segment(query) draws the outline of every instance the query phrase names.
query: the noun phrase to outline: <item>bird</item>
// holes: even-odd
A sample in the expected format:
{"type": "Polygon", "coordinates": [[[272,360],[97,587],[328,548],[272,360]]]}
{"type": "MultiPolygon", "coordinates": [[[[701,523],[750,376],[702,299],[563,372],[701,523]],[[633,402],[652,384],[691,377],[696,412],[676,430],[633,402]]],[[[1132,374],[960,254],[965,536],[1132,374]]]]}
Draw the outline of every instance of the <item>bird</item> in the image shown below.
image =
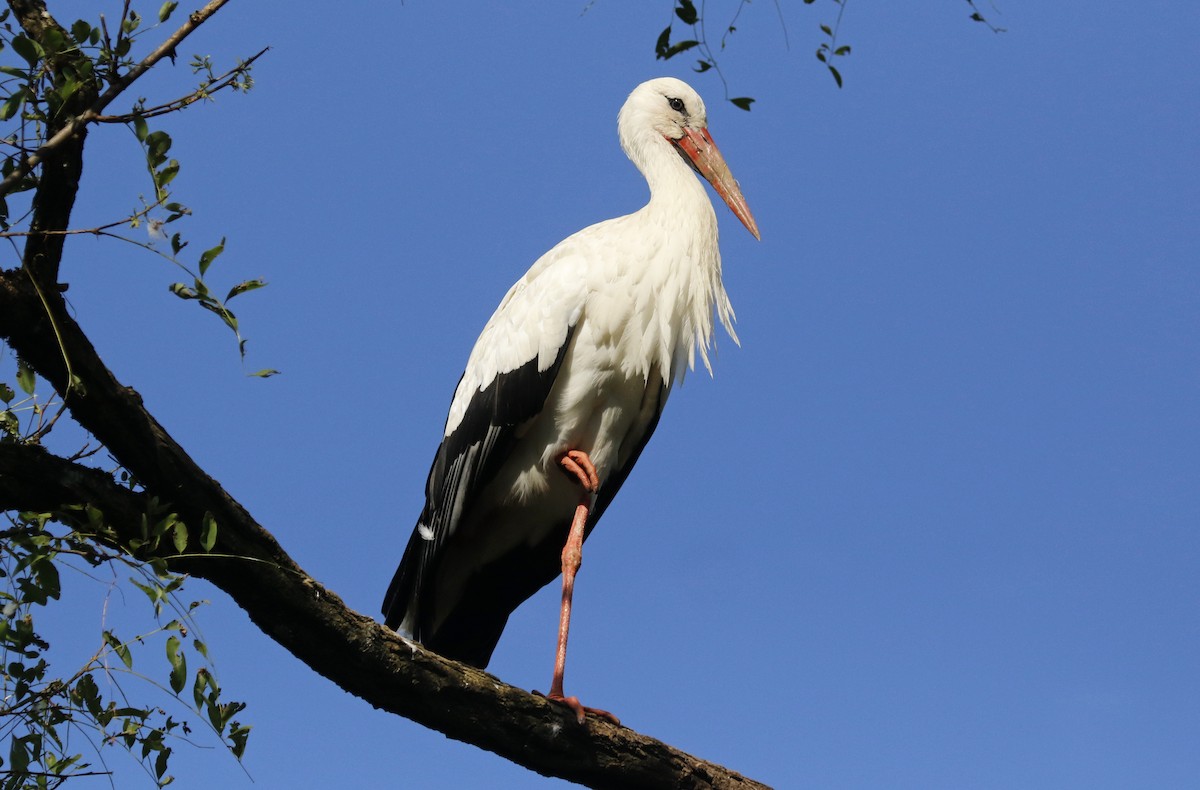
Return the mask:
{"type": "Polygon", "coordinates": [[[585,227],[549,250],[510,288],[478,337],[452,398],[441,441],[426,481],[426,501],[381,606],[386,625],[438,654],[485,669],[513,610],[561,574],[563,590],[553,676],[546,698],[567,705],[582,725],[586,712],[618,721],[610,712],[584,706],[562,689],[575,576],[581,563],[583,543],[620,489],[655,429],[672,388],[700,359],[710,376],[715,315],[736,344],[735,315],[722,281],[716,213],[698,175],[704,178],[757,240],[761,235],[740,188],[707,129],[707,111],[700,95],[682,80],[663,76],[637,85],[618,112],[619,144],[649,185],[650,199],[639,211],[585,227]]]}

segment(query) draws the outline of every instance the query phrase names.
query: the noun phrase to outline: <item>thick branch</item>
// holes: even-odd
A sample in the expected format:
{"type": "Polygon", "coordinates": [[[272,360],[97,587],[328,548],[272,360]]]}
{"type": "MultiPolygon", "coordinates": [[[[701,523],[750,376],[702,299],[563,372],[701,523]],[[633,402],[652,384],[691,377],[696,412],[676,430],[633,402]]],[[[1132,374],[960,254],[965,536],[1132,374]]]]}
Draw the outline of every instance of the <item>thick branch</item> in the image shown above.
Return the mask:
{"type": "MultiPolygon", "coordinates": [[[[86,134],[85,125],[75,126],[71,119],[93,102],[98,94],[98,85],[86,81],[65,102],[59,113],[47,120],[47,135],[60,141],[52,148],[43,147],[38,161],[43,164],[42,173],[33,201],[33,215],[24,252],[24,263],[46,289],[54,285],[64,240],[60,232],[67,229],[83,170],[83,151],[86,134]]],[[[9,0],[9,4],[26,33],[49,50],[46,41],[47,31],[55,30],[62,41],[70,36],[48,12],[42,0],[9,0]]],[[[61,82],[63,69],[89,59],[77,50],[68,50],[53,55],[48,62],[57,83],[61,82]]],[[[5,181],[15,184],[23,178],[31,166],[22,172],[20,165],[5,181]]],[[[85,69],[75,68],[81,74],[85,69]]]]}
{"type": "MultiPolygon", "coordinates": [[[[74,417],[155,495],[193,526],[208,512],[218,523],[218,543],[211,556],[195,555],[176,562],[177,568],[209,580],[228,593],[266,634],[325,677],[374,705],[500,755],[531,770],[596,787],[631,788],[748,788],[760,785],[722,767],[702,761],[647,736],[597,720],[577,726],[570,712],[473,668],[443,658],[405,640],[373,620],[355,612],[304,572],[265,530],[179,447],[143,406],[139,394],[121,385],[106,369],[56,292],[46,295],[63,341],[60,349],[45,312],[24,271],[0,272],[0,336],[62,393],[74,417]],[[64,355],[86,387],[68,390],[64,355]]],[[[64,505],[89,501],[104,511],[115,529],[136,530],[147,502],[114,483],[107,475],[55,457],[33,446],[0,445],[0,508],[46,510],[53,503],[64,505]]]]}

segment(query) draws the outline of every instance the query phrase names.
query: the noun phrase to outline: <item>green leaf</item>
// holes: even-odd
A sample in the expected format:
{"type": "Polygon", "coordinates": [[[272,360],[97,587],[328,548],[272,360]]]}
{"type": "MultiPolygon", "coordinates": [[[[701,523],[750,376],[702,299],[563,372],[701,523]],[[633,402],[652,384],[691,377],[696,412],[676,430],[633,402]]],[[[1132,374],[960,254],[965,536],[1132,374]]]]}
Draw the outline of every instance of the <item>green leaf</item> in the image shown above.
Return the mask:
{"type": "Polygon", "coordinates": [[[205,691],[212,683],[211,677],[207,670],[202,667],[197,671],[193,687],[193,697],[195,706],[198,711],[204,708],[206,696],[205,691]]]}
{"type": "Polygon", "coordinates": [[[712,68],[713,64],[709,61],[705,60],[699,60],[697,65],[693,70],[698,73],[702,73],[712,68]]]}
{"type": "Polygon", "coordinates": [[[19,775],[25,772],[31,760],[31,756],[25,742],[20,738],[13,737],[10,744],[8,772],[14,775],[19,775]]]}
{"type": "Polygon", "coordinates": [[[262,369],[247,375],[255,377],[266,378],[280,374],[280,371],[275,369],[262,369]]]}
{"type": "Polygon", "coordinates": [[[64,35],[55,27],[48,26],[42,31],[41,38],[44,51],[52,54],[61,52],[66,48],[67,44],[64,35]]]}
{"type": "Polygon", "coordinates": [[[695,40],[686,40],[675,44],[671,46],[662,54],[658,57],[665,60],[668,59],[699,45],[699,42],[695,40]]]}
{"type": "Polygon", "coordinates": [[[35,67],[45,54],[42,47],[36,42],[23,35],[16,35],[11,41],[12,48],[25,60],[29,63],[30,67],[35,67]]]}
{"type": "Polygon", "coordinates": [[[236,720],[231,723],[231,730],[228,736],[232,744],[231,750],[235,757],[241,759],[246,749],[247,741],[251,728],[240,724],[236,720]]]}
{"type": "Polygon", "coordinates": [[[160,187],[164,187],[172,181],[178,173],[180,167],[177,160],[172,159],[167,165],[158,172],[157,182],[160,187]]]}
{"type": "Polygon", "coordinates": [[[655,47],[656,59],[665,59],[666,53],[670,46],[669,41],[672,26],[668,25],[662,32],[658,38],[655,47]]]}
{"type": "Polygon", "coordinates": [[[166,22],[178,5],[178,3],[172,0],[163,4],[159,10],[158,17],[160,23],[166,22]]]}
{"type": "Polygon", "coordinates": [[[839,72],[836,68],[829,64],[828,68],[833,77],[834,78],[838,88],[842,88],[843,84],[842,78],[839,72]]]}
{"type": "Polygon", "coordinates": [[[202,277],[213,261],[224,251],[225,239],[223,236],[220,243],[216,246],[202,253],[199,263],[199,270],[202,277]]]}
{"type": "Polygon", "coordinates": [[[207,512],[203,516],[200,539],[201,547],[207,552],[211,551],[216,542],[217,532],[217,524],[211,513],[207,512]]]}
{"type": "Polygon", "coordinates": [[[140,24],[141,18],[139,14],[135,11],[130,10],[127,18],[122,23],[121,28],[127,35],[132,33],[137,29],[140,24]]]}
{"type": "Polygon", "coordinates": [[[18,360],[17,383],[24,392],[29,395],[34,395],[36,384],[36,375],[30,366],[22,360],[18,360]]]}
{"type": "Polygon", "coordinates": [[[56,600],[60,599],[61,589],[60,577],[57,567],[49,555],[40,555],[39,560],[33,567],[42,596],[56,600]]]}
{"type": "Polygon", "coordinates": [[[177,282],[172,284],[169,288],[170,291],[177,296],[183,299],[195,299],[199,298],[199,294],[194,290],[181,283],[177,282]]]}
{"type": "Polygon", "coordinates": [[[245,281],[234,286],[229,292],[225,300],[228,301],[237,296],[244,293],[261,288],[267,285],[266,281],[259,279],[254,279],[245,281]]]}
{"type": "Polygon", "coordinates": [[[749,97],[739,97],[731,99],[729,101],[739,108],[746,111],[750,111],[751,107],[749,106],[756,100],[749,97]]]}
{"type": "Polygon", "coordinates": [[[140,583],[135,580],[131,579],[131,583],[145,594],[157,610],[162,602],[163,594],[161,588],[156,585],[145,585],[140,583]]]}
{"type": "Polygon", "coordinates": [[[98,686],[90,673],[86,673],[80,677],[75,686],[73,696],[94,716],[98,716],[101,709],[101,705],[98,686]]]}
{"type": "Polygon", "coordinates": [[[15,396],[14,390],[6,383],[0,381],[0,400],[7,404],[13,400],[15,396]]]}
{"type": "Polygon", "coordinates": [[[172,689],[176,694],[181,693],[186,683],[187,671],[185,654],[180,651],[180,639],[173,635],[168,638],[166,646],[167,657],[171,667],[169,682],[172,689]]]}
{"type": "MultiPolygon", "coordinates": [[[[147,560],[147,564],[156,575],[160,578],[164,578],[169,575],[169,571],[167,567],[166,562],[162,557],[154,557],[147,560]]],[[[157,548],[157,543],[154,547],[157,548]]]]}
{"type": "Polygon", "coordinates": [[[8,97],[0,107],[0,121],[7,121],[16,115],[24,103],[27,95],[27,88],[23,86],[8,97]]]}
{"type": "Polygon", "coordinates": [[[170,195],[166,189],[167,185],[176,177],[179,171],[179,164],[177,160],[172,159],[166,166],[159,170],[152,172],[152,178],[154,182],[156,190],[156,197],[161,201],[166,199],[170,195]]]}
{"type": "Polygon", "coordinates": [[[166,158],[166,154],[170,149],[172,145],[172,141],[169,135],[165,131],[158,130],[148,134],[144,142],[147,147],[147,159],[150,164],[152,169],[156,168],[164,162],[166,158]]]}
{"type": "Polygon", "coordinates": [[[71,28],[72,35],[78,43],[82,45],[90,40],[92,33],[92,26],[87,21],[80,19],[75,22],[71,28]]]}
{"type": "Polygon", "coordinates": [[[187,547],[188,537],[186,526],[183,522],[174,522],[172,533],[172,539],[174,547],[178,553],[183,553],[187,547]]]}
{"type": "Polygon", "coordinates": [[[80,87],[78,80],[70,78],[66,78],[54,93],[56,100],[59,104],[65,103],[80,87]]]}
{"type": "Polygon", "coordinates": [[[10,410],[6,409],[0,412],[0,431],[10,436],[15,437],[20,436],[20,427],[19,418],[10,410]]]}
{"type": "Polygon", "coordinates": [[[135,135],[139,142],[145,142],[149,132],[147,124],[144,118],[139,115],[134,118],[133,123],[133,128],[135,135]]]}
{"type": "Polygon", "coordinates": [[[215,300],[200,300],[200,306],[209,310],[220,317],[225,324],[234,332],[238,332],[238,322],[235,315],[229,310],[222,305],[215,303],[215,300]]]}
{"type": "Polygon", "coordinates": [[[675,8],[675,12],[681,21],[689,25],[695,25],[699,19],[697,11],[692,0],[679,0],[679,5],[675,8]]]}
{"type": "Polygon", "coordinates": [[[84,81],[92,79],[95,75],[95,64],[90,60],[84,60],[80,61],[71,61],[72,64],[66,68],[75,72],[74,77],[84,81]]]}
{"type": "Polygon", "coordinates": [[[172,512],[167,514],[161,519],[155,523],[151,531],[151,536],[157,541],[171,529],[178,520],[178,515],[172,512]]]}
{"type": "Polygon", "coordinates": [[[133,663],[131,654],[127,646],[111,632],[106,630],[102,634],[103,640],[118,656],[127,668],[131,668],[133,663]]]}
{"type": "Polygon", "coordinates": [[[154,768],[156,776],[160,786],[165,786],[171,782],[171,777],[164,777],[168,767],[168,763],[172,750],[168,747],[164,747],[159,752],[155,760],[154,768]]]}
{"type": "Polygon", "coordinates": [[[844,45],[837,48],[833,53],[837,56],[842,56],[850,54],[852,48],[848,45],[844,45]]]}
{"type": "Polygon", "coordinates": [[[20,69],[10,66],[0,66],[0,72],[17,78],[23,79],[28,77],[28,69],[20,69]]]}
{"type": "Polygon", "coordinates": [[[216,311],[229,328],[236,333],[239,329],[237,320],[233,313],[226,309],[223,308],[218,311],[216,311]]]}

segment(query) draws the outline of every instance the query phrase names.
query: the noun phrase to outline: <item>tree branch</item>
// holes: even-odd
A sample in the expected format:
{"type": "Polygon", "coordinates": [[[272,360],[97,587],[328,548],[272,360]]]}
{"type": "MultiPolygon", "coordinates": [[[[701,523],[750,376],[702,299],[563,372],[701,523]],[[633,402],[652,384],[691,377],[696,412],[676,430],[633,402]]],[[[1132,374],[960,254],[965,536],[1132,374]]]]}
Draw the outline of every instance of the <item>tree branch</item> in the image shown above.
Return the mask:
{"type": "Polygon", "coordinates": [[[118,115],[109,115],[97,114],[92,120],[98,123],[128,123],[137,118],[145,119],[177,112],[202,99],[208,98],[212,94],[234,85],[238,78],[248,73],[249,67],[271,48],[266,47],[223,74],[214,78],[188,94],[156,106],[118,115]]]}
{"type": "MultiPolygon", "coordinates": [[[[63,236],[54,234],[67,229],[83,170],[83,151],[86,134],[85,126],[75,126],[70,119],[94,101],[99,86],[89,81],[81,84],[78,90],[64,102],[61,113],[47,120],[46,134],[59,141],[53,148],[42,147],[40,156],[34,155],[44,166],[33,202],[33,215],[23,257],[26,266],[44,288],[53,287],[64,241],[63,236]]],[[[32,39],[45,46],[47,31],[54,30],[63,41],[71,35],[49,14],[42,0],[8,0],[23,29],[32,39]]],[[[61,80],[64,67],[89,60],[77,50],[55,53],[47,62],[57,82],[61,80]]],[[[0,185],[0,197],[23,179],[33,165],[25,169],[18,165],[0,185]]]]}
{"type": "Polygon", "coordinates": [[[116,381],[70,314],[58,292],[45,295],[62,343],[56,341],[47,311],[24,271],[0,271],[0,336],[63,396],[75,419],[95,436],[145,487],[146,495],[129,492],[104,473],[55,457],[40,448],[12,443],[0,445],[0,508],[45,510],[86,501],[103,510],[112,527],[127,536],[140,535],[140,519],[151,494],[167,504],[194,530],[211,513],[218,525],[218,539],[211,556],[199,553],[171,560],[175,569],[209,580],[230,595],[266,634],[325,677],[375,706],[493,752],[534,771],[596,787],[761,788],[761,784],[634,731],[593,719],[579,727],[568,710],[504,683],[483,671],[440,657],[352,610],[300,568],[259,524],[185,453],[144,407],[139,394],[116,381]],[[69,388],[65,357],[84,386],[69,388]]]}
{"type": "MultiPolygon", "coordinates": [[[[190,14],[186,22],[182,25],[158,47],[119,79],[114,81],[88,108],[71,118],[35,152],[18,163],[12,172],[0,182],[0,197],[7,195],[26,175],[52,152],[69,141],[94,121],[113,100],[164,57],[170,55],[187,36],[225,5],[230,0],[211,0],[203,8],[190,14]]],[[[9,0],[23,25],[25,19],[52,19],[41,0],[9,0]]],[[[32,29],[27,26],[26,31],[36,36],[32,29]]]]}

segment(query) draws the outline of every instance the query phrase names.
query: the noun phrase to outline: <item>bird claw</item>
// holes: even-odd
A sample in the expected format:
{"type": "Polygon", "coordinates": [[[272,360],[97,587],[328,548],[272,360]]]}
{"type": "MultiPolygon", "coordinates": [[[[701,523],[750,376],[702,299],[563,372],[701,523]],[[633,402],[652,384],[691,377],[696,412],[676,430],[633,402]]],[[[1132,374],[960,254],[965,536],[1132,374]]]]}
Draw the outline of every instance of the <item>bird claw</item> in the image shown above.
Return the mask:
{"type": "Polygon", "coordinates": [[[534,690],[534,694],[550,701],[565,705],[574,713],[578,724],[583,725],[587,714],[604,719],[620,727],[620,719],[610,712],[601,709],[589,707],[582,705],[577,697],[554,694],[547,694],[534,690]]]}
{"type": "Polygon", "coordinates": [[[575,478],[584,489],[590,493],[596,493],[599,488],[599,481],[598,474],[590,458],[586,452],[579,450],[570,450],[563,453],[558,460],[565,473],[575,478]]]}

